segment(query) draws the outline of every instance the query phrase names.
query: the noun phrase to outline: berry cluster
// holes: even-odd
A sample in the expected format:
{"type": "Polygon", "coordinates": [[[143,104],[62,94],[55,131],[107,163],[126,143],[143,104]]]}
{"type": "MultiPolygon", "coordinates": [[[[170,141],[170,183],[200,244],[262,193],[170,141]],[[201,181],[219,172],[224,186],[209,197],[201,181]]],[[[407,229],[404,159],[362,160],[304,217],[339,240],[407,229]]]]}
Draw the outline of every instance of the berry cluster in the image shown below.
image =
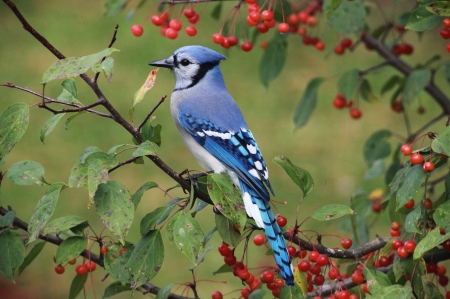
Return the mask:
{"type": "Polygon", "coordinates": [[[430,153],[428,161],[424,162],[424,158],[422,154],[418,152],[417,153],[413,153],[412,145],[408,144],[404,144],[401,148],[401,152],[406,156],[410,156],[410,161],[412,165],[420,164],[424,164],[423,165],[422,167],[424,172],[428,173],[432,172],[435,168],[434,164],[431,160],[431,155],[430,153]]]}
{"type": "MultiPolygon", "coordinates": [[[[89,272],[91,272],[95,271],[96,267],[96,263],[90,260],[86,260],[85,262],[77,266],[75,270],[77,274],[81,275],[85,275],[89,272]]],[[[65,271],[65,266],[58,264],[55,268],[55,272],[58,274],[63,274],[65,271]]],[[[75,259],[68,261],[67,264],[73,265],[76,263],[76,259],[75,259]]],[[[54,256],[53,258],[54,262],[56,262],[56,258],[54,256]]]]}
{"type": "Polygon", "coordinates": [[[334,52],[335,54],[340,55],[344,54],[345,50],[351,47],[352,45],[352,40],[349,38],[345,38],[340,41],[340,42],[336,47],[335,45],[334,52]]]}
{"type": "MultiPolygon", "coordinates": [[[[444,39],[449,39],[450,37],[450,20],[449,18],[445,18],[443,21],[443,24],[444,28],[440,30],[440,36],[444,39]]],[[[446,46],[447,51],[450,52],[450,41],[446,46]]]]}
{"type": "Polygon", "coordinates": [[[342,109],[345,107],[350,108],[350,115],[353,119],[357,119],[361,118],[362,114],[361,110],[357,107],[354,107],[354,105],[353,101],[347,101],[347,100],[344,95],[340,94],[342,93],[337,93],[337,94],[333,101],[333,106],[338,109],[342,109]]]}

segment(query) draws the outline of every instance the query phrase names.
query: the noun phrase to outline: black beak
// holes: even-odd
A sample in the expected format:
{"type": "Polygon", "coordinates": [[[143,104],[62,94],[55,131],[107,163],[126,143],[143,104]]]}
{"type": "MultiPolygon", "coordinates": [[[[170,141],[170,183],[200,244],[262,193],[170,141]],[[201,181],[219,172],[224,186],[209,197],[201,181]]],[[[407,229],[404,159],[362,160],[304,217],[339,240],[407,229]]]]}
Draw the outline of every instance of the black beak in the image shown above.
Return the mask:
{"type": "Polygon", "coordinates": [[[169,59],[161,59],[163,60],[158,60],[150,62],[149,65],[166,68],[173,69],[174,66],[173,61],[172,61],[169,59]]]}

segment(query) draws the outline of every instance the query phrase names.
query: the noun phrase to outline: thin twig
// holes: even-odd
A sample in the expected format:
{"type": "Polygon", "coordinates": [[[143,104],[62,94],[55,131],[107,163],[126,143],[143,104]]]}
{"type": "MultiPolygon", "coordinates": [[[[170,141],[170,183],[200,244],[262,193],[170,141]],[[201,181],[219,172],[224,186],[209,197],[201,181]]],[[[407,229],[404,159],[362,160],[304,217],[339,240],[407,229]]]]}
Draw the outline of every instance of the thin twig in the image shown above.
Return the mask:
{"type": "Polygon", "coordinates": [[[141,124],[137,125],[139,126],[135,128],[135,131],[139,133],[141,129],[151,116],[156,110],[164,101],[166,99],[167,95],[164,95],[161,99],[148,114],[141,123],[141,124]]]}
{"type": "MultiPolygon", "coordinates": [[[[109,45],[108,44],[108,48],[111,48],[115,41],[116,41],[116,37],[119,26],[120,25],[116,24],[112,38],[109,45]]],[[[95,74],[94,81],[96,84],[98,79],[100,72],[98,72],[95,74]]],[[[101,64],[106,58],[107,57],[103,57],[100,63],[101,64]]]]}
{"type": "Polygon", "coordinates": [[[116,166],[110,169],[109,169],[108,173],[110,173],[115,170],[127,164],[129,164],[135,161],[141,157],[134,157],[132,158],[131,158],[127,160],[121,162],[116,166]]]}
{"type": "Polygon", "coordinates": [[[410,136],[408,140],[410,142],[412,142],[416,138],[419,133],[425,130],[430,126],[441,119],[442,118],[446,116],[446,112],[445,114],[444,112],[437,116],[427,123],[422,127],[412,134],[410,136]]]}

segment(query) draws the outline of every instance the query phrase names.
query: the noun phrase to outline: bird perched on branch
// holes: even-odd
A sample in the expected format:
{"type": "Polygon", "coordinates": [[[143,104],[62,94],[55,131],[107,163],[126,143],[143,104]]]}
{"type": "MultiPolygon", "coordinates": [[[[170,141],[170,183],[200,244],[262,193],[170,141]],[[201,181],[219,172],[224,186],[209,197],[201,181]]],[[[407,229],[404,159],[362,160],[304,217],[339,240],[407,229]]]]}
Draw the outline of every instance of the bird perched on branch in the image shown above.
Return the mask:
{"type": "Polygon", "coordinates": [[[220,61],[226,59],[224,56],[208,48],[200,46],[186,46],[177,50],[168,58],[151,62],[150,65],[171,69],[175,75],[176,83],[171,97],[170,108],[173,119],[187,147],[205,170],[217,173],[226,173],[232,181],[241,191],[247,214],[254,219],[257,225],[265,230],[266,236],[272,248],[276,262],[287,285],[293,285],[293,276],[290,260],[281,230],[277,223],[269,204],[270,196],[268,189],[274,194],[268,179],[268,171],[258,146],[242,115],[240,110],[228,92],[219,65],[220,61]]]}

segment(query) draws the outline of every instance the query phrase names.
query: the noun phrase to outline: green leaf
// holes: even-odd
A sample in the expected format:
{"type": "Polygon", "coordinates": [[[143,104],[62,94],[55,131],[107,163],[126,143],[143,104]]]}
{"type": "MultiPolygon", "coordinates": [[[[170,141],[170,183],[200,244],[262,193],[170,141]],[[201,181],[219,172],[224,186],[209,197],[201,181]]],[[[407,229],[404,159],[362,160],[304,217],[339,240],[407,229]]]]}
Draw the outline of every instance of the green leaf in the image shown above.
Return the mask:
{"type": "Polygon", "coordinates": [[[30,234],[28,244],[32,242],[38,238],[40,231],[47,223],[53,213],[57,203],[60,193],[66,186],[63,182],[58,182],[50,185],[46,193],[39,201],[34,211],[28,226],[28,231],[30,234]]]}
{"type": "Polygon", "coordinates": [[[65,113],[61,113],[59,114],[55,114],[50,117],[47,121],[43,128],[41,130],[40,135],[40,139],[42,143],[44,143],[45,137],[52,132],[62,117],[65,116],[65,113]]]}
{"type": "Polygon", "coordinates": [[[8,169],[7,176],[14,184],[21,185],[43,185],[46,183],[44,177],[43,178],[44,172],[44,167],[39,163],[34,161],[28,160],[24,160],[14,164],[8,169]]]}
{"type": "Polygon", "coordinates": [[[16,214],[14,210],[9,210],[4,216],[0,216],[0,227],[5,227],[12,226],[14,219],[16,214]]]}
{"type": "Polygon", "coordinates": [[[14,103],[2,112],[0,116],[0,168],[6,160],[7,156],[12,149],[22,137],[27,129],[29,121],[29,109],[27,104],[23,103],[14,103]]]}
{"type": "Polygon", "coordinates": [[[11,234],[9,229],[5,229],[0,232],[0,271],[4,273],[7,278],[14,282],[14,275],[19,266],[24,262],[25,248],[21,241],[17,236],[11,234]]]}
{"type": "MultiPolygon", "coordinates": [[[[215,246],[211,245],[207,246],[209,247],[204,248],[200,254],[198,255],[197,260],[197,265],[192,266],[189,270],[194,270],[203,260],[207,252],[215,248],[213,247],[215,246]]],[[[204,244],[203,242],[202,246],[204,244]]]]}
{"type": "Polygon", "coordinates": [[[444,130],[432,141],[432,150],[438,153],[442,153],[448,156],[450,156],[450,126],[446,126],[444,130]]]}
{"type": "Polygon", "coordinates": [[[305,124],[309,119],[312,113],[316,106],[317,98],[317,92],[324,79],[320,77],[316,77],[309,82],[302,96],[294,114],[294,118],[295,128],[299,128],[305,124]]]}
{"type": "Polygon", "coordinates": [[[429,281],[424,277],[422,277],[422,281],[424,290],[426,295],[426,298],[440,299],[444,299],[444,297],[440,290],[438,288],[433,282],[429,281]]]}
{"type": "Polygon", "coordinates": [[[135,289],[153,278],[159,271],[162,265],[164,258],[164,247],[160,231],[158,230],[151,230],[140,239],[127,264],[130,274],[132,280],[131,285],[132,289],[135,289]]]}
{"type": "Polygon", "coordinates": [[[174,224],[173,228],[173,232],[174,242],[178,249],[179,249],[197,266],[197,258],[201,248],[203,244],[204,236],[203,232],[200,225],[195,219],[181,212],[180,215],[174,224]]]}
{"type": "Polygon", "coordinates": [[[220,18],[220,16],[222,9],[222,4],[221,2],[215,6],[211,14],[211,18],[217,20],[221,19],[220,18]]]}
{"type": "Polygon", "coordinates": [[[40,253],[47,242],[42,242],[38,243],[34,246],[33,247],[28,254],[24,259],[23,263],[20,266],[18,270],[20,276],[25,269],[25,268],[31,264],[31,263],[39,254],[40,253]]]}
{"type": "Polygon", "coordinates": [[[101,64],[101,71],[109,83],[113,82],[112,81],[112,77],[113,73],[114,59],[110,57],[107,57],[101,64]]]}
{"type": "Polygon", "coordinates": [[[438,25],[442,23],[442,18],[428,11],[425,6],[418,6],[412,13],[405,27],[405,29],[416,31],[427,31],[432,29],[438,25]]]}
{"type": "Polygon", "coordinates": [[[158,292],[156,296],[156,299],[167,299],[170,294],[171,290],[172,289],[174,284],[172,283],[170,284],[165,286],[161,288],[158,292]]]}
{"type": "Polygon", "coordinates": [[[91,155],[98,152],[102,152],[98,147],[94,146],[90,146],[86,148],[82,151],[82,152],[77,162],[81,163],[85,163],[86,159],[91,155]]]}
{"type": "Polygon", "coordinates": [[[157,155],[156,153],[156,149],[155,144],[150,141],[146,141],[142,143],[141,143],[138,147],[133,153],[133,157],[140,157],[150,155],[157,155]]]}
{"type": "Polygon", "coordinates": [[[76,113],[75,113],[71,115],[71,116],[67,118],[64,124],[66,130],[68,130],[68,124],[74,119],[83,114],[88,113],[85,111],[81,111],[76,113]]]}
{"type": "Polygon", "coordinates": [[[212,228],[205,236],[203,242],[203,246],[204,248],[209,241],[213,235],[217,230],[217,227],[216,226],[212,228]]]}
{"type": "Polygon", "coordinates": [[[422,208],[421,205],[417,205],[414,210],[409,213],[406,218],[405,223],[405,229],[407,232],[414,233],[418,233],[422,234],[419,228],[419,220],[421,217],[422,212],[422,208]]]}
{"type": "Polygon", "coordinates": [[[88,164],[87,175],[87,186],[90,199],[93,199],[98,187],[101,183],[105,184],[109,181],[109,177],[108,168],[104,162],[98,159],[92,161],[88,164]]]}
{"type": "Polygon", "coordinates": [[[397,210],[403,207],[417,192],[421,186],[422,181],[426,177],[426,173],[422,170],[422,164],[418,165],[415,165],[406,170],[405,179],[403,184],[397,192],[397,210]]]}
{"type": "Polygon", "coordinates": [[[347,99],[352,99],[354,95],[358,84],[359,76],[359,70],[357,69],[351,69],[342,75],[339,79],[337,85],[338,83],[338,91],[347,99]]]}
{"type": "Polygon", "coordinates": [[[70,188],[74,188],[74,187],[78,188],[83,187],[88,187],[87,178],[88,180],[88,167],[83,163],[79,163],[79,162],[75,164],[71,170],[69,177],[68,185],[70,188]]]}
{"type": "Polygon", "coordinates": [[[169,209],[166,205],[165,207],[159,207],[142,218],[141,222],[140,223],[140,231],[141,235],[144,235],[154,228],[157,225],[166,219],[162,219],[162,217],[166,214],[169,209]]]}
{"type": "Polygon", "coordinates": [[[126,188],[120,183],[116,181],[108,181],[107,183],[99,185],[94,197],[94,202],[96,211],[104,224],[120,241],[123,245],[126,236],[132,223],[134,216],[134,207],[131,196],[126,188]]]}
{"type": "Polygon", "coordinates": [[[87,165],[98,160],[99,160],[106,165],[104,166],[108,169],[110,169],[118,165],[118,161],[113,157],[105,153],[101,152],[92,152],[85,158],[84,163],[87,165]]]}
{"type": "Polygon", "coordinates": [[[301,293],[301,289],[297,286],[292,287],[290,286],[285,286],[281,289],[279,297],[281,299],[303,299],[304,297],[301,293]]]}
{"type": "Polygon", "coordinates": [[[446,235],[442,235],[441,236],[439,227],[436,227],[436,228],[428,232],[426,235],[417,245],[413,256],[414,260],[421,258],[422,258],[425,253],[444,242],[445,241],[450,238],[450,233],[444,234],[446,235]]]}
{"type": "Polygon", "coordinates": [[[107,48],[99,52],[86,56],[72,57],[59,60],[51,65],[44,74],[42,80],[42,85],[56,79],[68,78],[77,76],[86,72],[92,67],[102,58],[109,55],[115,51],[119,51],[114,48],[107,48]]]}
{"type": "MultiPolygon", "coordinates": [[[[358,1],[342,1],[342,2],[329,17],[327,14],[328,22],[332,28],[337,31],[345,34],[349,34],[354,33],[358,34],[364,30],[366,15],[366,8],[364,4],[358,1]]],[[[328,12],[330,8],[336,1],[325,1],[324,11],[328,12]]]]}
{"type": "Polygon", "coordinates": [[[262,289],[259,289],[252,291],[249,297],[249,299],[263,299],[266,292],[266,291],[262,289]]]}
{"type": "Polygon", "coordinates": [[[72,236],[64,240],[58,247],[56,251],[56,264],[62,264],[74,259],[78,257],[88,245],[88,241],[86,237],[78,236],[72,236]]]}
{"type": "Polygon", "coordinates": [[[384,174],[385,170],[385,163],[383,159],[378,159],[380,160],[375,160],[372,165],[369,169],[364,176],[364,180],[371,180],[379,176],[384,174]]]}
{"type": "Polygon", "coordinates": [[[326,12],[326,16],[328,20],[331,16],[340,5],[341,5],[342,1],[343,0],[331,0],[330,4],[327,9],[326,12]]]}
{"type": "Polygon", "coordinates": [[[76,84],[74,79],[70,78],[67,78],[69,79],[65,79],[62,83],[63,91],[58,97],[57,100],[70,103],[75,103],[81,105],[83,104],[77,100],[78,96],[76,84]]]}
{"type": "Polygon", "coordinates": [[[339,218],[346,215],[352,215],[356,213],[349,207],[344,205],[335,204],[331,204],[331,205],[324,206],[318,209],[314,212],[312,213],[311,217],[315,219],[320,221],[331,220],[339,218]]]}
{"type": "Polygon", "coordinates": [[[450,61],[447,61],[444,65],[444,72],[445,78],[448,84],[450,84],[450,61]]]}
{"type": "Polygon", "coordinates": [[[75,299],[82,290],[85,283],[89,275],[79,275],[77,274],[72,281],[70,288],[69,295],[69,299],[75,299]]]}
{"type": "Polygon", "coordinates": [[[284,66],[286,60],[287,54],[287,38],[288,34],[280,34],[276,31],[273,38],[269,43],[263,54],[260,60],[258,71],[260,80],[262,84],[266,87],[268,87],[270,82],[276,78],[280,73],[284,66]]]}
{"type": "Polygon", "coordinates": [[[369,102],[377,102],[379,101],[378,97],[375,96],[373,92],[370,84],[368,80],[364,78],[360,85],[360,93],[363,99],[369,102]]]}
{"type": "Polygon", "coordinates": [[[141,130],[141,134],[144,140],[149,141],[151,141],[159,146],[161,146],[161,134],[162,126],[158,124],[158,125],[153,126],[151,125],[151,121],[150,119],[142,126],[141,130]]]}
{"type": "MultiPolygon", "coordinates": [[[[112,147],[108,150],[107,154],[114,157],[118,154],[117,151],[118,149],[129,145],[127,144],[120,144],[116,145],[112,147]]],[[[131,146],[130,144],[129,146],[131,146]]]]}
{"type": "Polygon", "coordinates": [[[233,271],[233,267],[226,264],[223,265],[217,270],[213,272],[213,276],[214,275],[222,273],[228,273],[233,271]]]}
{"type": "Polygon", "coordinates": [[[119,281],[116,281],[112,283],[107,287],[106,286],[105,292],[102,298],[102,299],[111,297],[123,292],[130,291],[131,291],[131,287],[130,284],[123,284],[119,281]]]}
{"type": "Polygon", "coordinates": [[[104,262],[105,268],[108,274],[114,279],[124,283],[131,283],[130,273],[127,264],[134,250],[135,246],[131,243],[128,242],[124,245],[118,243],[106,245],[107,251],[104,257],[104,262]],[[120,252],[122,248],[122,253],[120,252]]]}
{"type": "Polygon", "coordinates": [[[197,204],[195,208],[190,212],[195,213],[199,211],[200,211],[209,205],[208,203],[200,199],[197,199],[197,204]]]}
{"type": "Polygon", "coordinates": [[[247,220],[246,212],[241,193],[224,174],[214,173],[216,174],[208,174],[207,179],[208,193],[216,207],[223,215],[229,219],[238,226],[239,230],[243,230],[244,227],[247,220]]]}
{"type": "Polygon", "coordinates": [[[402,86],[404,82],[403,78],[397,75],[394,75],[388,79],[382,87],[381,90],[381,95],[395,87],[397,85],[402,86]]]}
{"type": "Polygon", "coordinates": [[[272,161],[276,164],[283,168],[288,175],[295,184],[300,187],[303,192],[304,196],[306,196],[313,190],[314,186],[314,182],[312,176],[305,170],[301,168],[294,165],[289,159],[285,157],[280,155],[275,157],[272,161]]]}
{"type": "Polygon", "coordinates": [[[403,103],[410,103],[424,88],[430,80],[431,76],[431,71],[428,69],[416,69],[410,74],[406,80],[402,96],[403,103]]]}
{"type": "Polygon", "coordinates": [[[128,0],[107,0],[105,4],[106,8],[106,17],[111,17],[116,15],[120,13],[124,10],[125,10],[128,0]]]}
{"type": "Polygon", "coordinates": [[[134,209],[136,210],[139,203],[144,192],[155,187],[158,187],[158,184],[154,182],[145,182],[132,196],[132,200],[134,205],[134,209]]]}
{"type": "Polygon", "coordinates": [[[389,141],[388,143],[387,138],[391,137],[392,133],[390,131],[382,129],[376,132],[371,135],[366,141],[364,145],[363,152],[364,157],[370,168],[375,161],[381,159],[385,158],[389,156],[391,151],[389,141]]]}
{"type": "Polygon", "coordinates": [[[43,232],[45,234],[55,234],[69,229],[87,221],[80,217],[81,216],[73,215],[69,215],[71,216],[66,216],[60,217],[51,221],[44,227],[43,232]]]}
{"type": "Polygon", "coordinates": [[[450,199],[450,171],[446,176],[444,181],[445,191],[445,201],[449,201],[450,199]]]}
{"type": "Polygon", "coordinates": [[[385,273],[378,271],[374,268],[372,266],[368,266],[363,268],[363,272],[365,277],[367,281],[371,281],[375,283],[368,285],[369,289],[372,294],[375,294],[382,290],[383,288],[388,287],[391,285],[389,279],[385,273]]]}
{"type": "Polygon", "coordinates": [[[146,93],[154,86],[156,78],[157,73],[159,69],[155,69],[155,70],[150,71],[149,75],[144,83],[134,95],[132,101],[132,105],[130,109],[129,110],[128,115],[129,119],[133,122],[133,115],[135,107],[138,104],[142,101],[146,93]]]}
{"type": "Polygon", "coordinates": [[[441,227],[446,231],[449,231],[450,227],[450,201],[447,201],[437,207],[433,214],[433,218],[436,224],[437,225],[441,227]]]}
{"type": "Polygon", "coordinates": [[[440,17],[443,17],[450,16],[449,2],[447,1],[435,1],[425,6],[428,11],[440,17]]]}
{"type": "Polygon", "coordinates": [[[224,216],[220,214],[215,214],[215,221],[217,229],[221,238],[224,242],[233,246],[236,247],[240,241],[240,233],[235,231],[234,228],[234,223],[230,220],[224,216]]]}
{"type": "Polygon", "coordinates": [[[409,285],[403,286],[396,284],[394,285],[388,286],[380,289],[380,291],[378,292],[373,296],[370,298],[377,299],[389,299],[393,298],[400,299],[408,299],[413,298],[412,292],[412,288],[409,285]]]}
{"type": "Polygon", "coordinates": [[[175,223],[181,215],[183,213],[175,213],[166,224],[166,235],[169,241],[172,242],[174,241],[174,229],[175,223]]]}

